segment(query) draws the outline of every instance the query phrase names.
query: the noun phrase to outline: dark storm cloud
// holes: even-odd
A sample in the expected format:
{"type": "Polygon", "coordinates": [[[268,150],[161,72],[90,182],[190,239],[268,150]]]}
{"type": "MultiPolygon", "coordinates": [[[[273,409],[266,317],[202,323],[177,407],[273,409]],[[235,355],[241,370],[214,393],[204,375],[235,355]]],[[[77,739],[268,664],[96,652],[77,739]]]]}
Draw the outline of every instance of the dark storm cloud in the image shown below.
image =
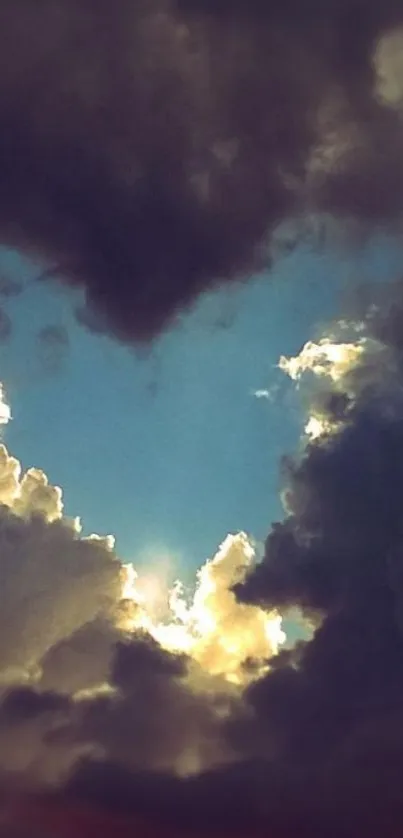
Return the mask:
{"type": "Polygon", "coordinates": [[[113,763],[95,764],[84,761],[63,792],[62,799],[89,804],[95,808],[121,815],[135,815],[147,822],[160,826],[161,832],[175,830],[174,834],[257,836],[272,834],[278,838],[284,838],[293,835],[292,829],[298,828],[302,836],[315,834],[307,830],[316,822],[304,803],[299,788],[290,781],[286,784],[283,777],[271,766],[260,761],[246,762],[237,766],[213,771],[197,777],[179,778],[162,773],[132,772],[113,763]],[[287,793],[287,814],[284,805],[284,793],[287,793]]]}
{"type": "Polygon", "coordinates": [[[162,676],[183,676],[186,672],[186,660],[178,656],[167,655],[157,642],[146,636],[143,641],[135,644],[129,642],[125,643],[121,642],[116,644],[116,650],[113,662],[111,676],[111,683],[124,689],[135,687],[140,672],[143,677],[150,673],[158,674],[162,676]]]}
{"type": "Polygon", "coordinates": [[[68,636],[51,646],[44,656],[41,661],[41,673],[40,682],[41,688],[58,690],[62,693],[73,694],[81,690],[94,688],[106,681],[108,677],[116,643],[121,639],[121,633],[114,627],[112,622],[98,616],[96,619],[86,623],[68,636]]]}
{"type": "Polygon", "coordinates": [[[402,207],[401,125],[397,111],[375,96],[374,48],[382,33],[403,23],[401,0],[368,3],[361,0],[295,0],[202,2],[198,0],[125,0],[112,4],[103,0],[43,0],[35,4],[22,0],[3,0],[0,9],[1,54],[4,68],[0,84],[0,233],[2,241],[42,255],[67,281],[84,289],[87,313],[80,316],[96,329],[106,329],[126,341],[151,339],[204,289],[219,281],[240,277],[267,263],[269,235],[283,219],[306,208],[357,217],[370,223],[400,218],[402,207]]]}
{"type": "Polygon", "coordinates": [[[267,539],[264,560],[254,570],[239,591],[246,600],[286,606],[293,604],[326,612],[337,610],[351,596],[355,602],[361,595],[365,601],[368,591],[389,585],[398,565],[397,553],[401,543],[403,521],[400,500],[400,491],[403,484],[403,353],[398,330],[403,311],[395,287],[383,309],[371,308],[365,324],[352,340],[363,341],[363,352],[357,364],[347,373],[344,387],[327,378],[318,391],[312,390],[311,406],[316,410],[318,406],[334,430],[308,443],[300,457],[283,459],[284,501],[287,513],[283,521],[274,525],[267,539]]]}
{"type": "MultiPolygon", "coordinates": [[[[356,367],[347,375],[345,390],[328,378],[327,415],[333,424],[333,431],[308,444],[300,456],[286,464],[284,497],[288,514],[283,522],[275,525],[267,538],[264,558],[237,592],[243,600],[283,608],[299,606],[309,615],[316,614],[317,627],[311,639],[280,655],[270,674],[250,687],[245,697],[254,714],[254,720],[235,724],[233,733],[245,747],[256,747],[280,765],[292,766],[294,771],[310,778],[312,788],[321,789],[321,803],[306,789],[307,800],[343,835],[399,834],[403,824],[403,805],[397,788],[403,769],[402,725],[403,675],[403,539],[403,517],[401,501],[403,490],[403,357],[399,324],[402,316],[401,293],[397,285],[386,300],[385,288],[378,291],[384,306],[371,308],[356,340],[364,340],[364,351],[356,367]],[[344,415],[340,408],[340,397],[344,395],[344,415]]],[[[326,397],[326,383],[320,393],[326,397]]]]}
{"type": "MultiPolygon", "coordinates": [[[[90,662],[90,671],[85,690],[73,692],[83,686],[83,661],[77,661],[81,671],[81,681],[71,677],[67,681],[59,660],[59,668],[52,674],[57,690],[45,689],[50,678],[46,678],[47,664],[44,660],[45,677],[35,684],[3,686],[0,696],[0,777],[13,775],[32,789],[58,786],[76,770],[81,771],[81,760],[90,757],[111,763],[124,772],[166,772],[163,776],[173,779],[177,773],[192,771],[227,759],[230,752],[224,737],[223,726],[217,711],[220,696],[195,693],[188,681],[186,664],[158,647],[149,637],[141,634],[123,642],[115,640],[115,647],[111,649],[108,662],[112,672],[109,688],[102,690],[92,671],[96,665],[90,662]]],[[[99,648],[92,638],[92,655],[99,658],[99,648]]],[[[103,674],[105,687],[109,677],[107,669],[103,674]]]]}
{"type": "MultiPolygon", "coordinates": [[[[148,637],[140,635],[125,643],[118,643],[112,661],[111,683],[117,690],[111,695],[94,695],[80,705],[80,722],[74,736],[74,741],[89,741],[113,762],[138,772],[150,770],[185,774],[228,759],[232,753],[225,739],[220,713],[220,696],[217,690],[205,694],[194,690],[188,679],[186,662],[164,651],[148,637]]],[[[225,692],[221,702],[226,709],[225,692]]]]}

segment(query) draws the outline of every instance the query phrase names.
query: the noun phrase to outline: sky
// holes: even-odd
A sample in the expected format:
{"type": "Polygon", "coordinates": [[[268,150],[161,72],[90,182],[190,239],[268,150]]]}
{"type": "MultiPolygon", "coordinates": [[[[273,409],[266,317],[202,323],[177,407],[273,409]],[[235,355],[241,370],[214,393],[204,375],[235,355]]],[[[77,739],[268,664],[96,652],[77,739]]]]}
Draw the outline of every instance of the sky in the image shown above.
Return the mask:
{"type": "MultiPolygon", "coordinates": [[[[225,288],[202,298],[154,347],[136,352],[79,326],[73,314],[74,296],[52,284],[28,286],[24,293],[5,304],[14,324],[11,339],[0,347],[2,376],[14,418],[5,431],[5,441],[25,467],[40,466],[54,483],[63,487],[67,515],[80,515],[85,531],[116,535],[118,555],[138,566],[162,566],[170,576],[193,580],[194,572],[215,550],[228,533],[245,530],[259,541],[265,537],[272,521],[281,518],[279,495],[281,456],[296,449],[302,425],[303,407],[292,385],[277,367],[281,354],[294,355],[345,303],[353,283],[396,278],[400,270],[401,252],[393,240],[375,238],[359,251],[316,254],[304,246],[279,261],[272,272],[233,290],[225,288]],[[69,344],[53,354],[51,367],[38,346],[38,332],[49,324],[67,329],[69,344]],[[267,390],[269,398],[254,396],[258,390],[267,390]]],[[[1,274],[26,283],[39,269],[13,252],[2,250],[1,274]]]]}
{"type": "Polygon", "coordinates": [[[0,73],[0,242],[12,249],[0,251],[0,754],[0,837],[90,833],[247,838],[394,836],[403,833],[403,338],[403,6],[401,0],[123,0],[1,0],[0,51],[6,72],[0,73]]]}

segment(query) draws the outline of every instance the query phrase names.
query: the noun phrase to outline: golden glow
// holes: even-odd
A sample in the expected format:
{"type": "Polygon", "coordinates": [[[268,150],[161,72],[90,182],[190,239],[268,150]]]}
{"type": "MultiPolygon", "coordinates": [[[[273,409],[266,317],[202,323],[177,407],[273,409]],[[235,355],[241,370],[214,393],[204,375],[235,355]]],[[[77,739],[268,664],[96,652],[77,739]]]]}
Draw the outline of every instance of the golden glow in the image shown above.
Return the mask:
{"type": "MultiPolygon", "coordinates": [[[[207,561],[198,572],[193,598],[188,603],[183,585],[178,581],[167,594],[167,619],[157,621],[153,615],[153,605],[146,595],[151,583],[144,587],[132,565],[125,565],[122,572],[123,595],[126,605],[121,620],[121,626],[125,631],[145,630],[166,650],[189,655],[207,673],[213,676],[222,676],[231,682],[241,684],[250,679],[251,675],[245,671],[244,663],[249,659],[257,660],[260,664],[254,671],[255,677],[267,667],[267,662],[285,640],[281,625],[281,617],[277,612],[268,613],[257,607],[238,602],[231,588],[243,580],[249,567],[254,560],[254,550],[246,535],[240,534],[228,536],[213,559],[207,561]]],[[[158,590],[159,582],[155,578],[154,587],[158,590]]]]}
{"type": "Polygon", "coordinates": [[[297,356],[288,358],[282,355],[279,362],[279,368],[285,372],[294,380],[299,380],[303,374],[309,371],[316,376],[326,376],[331,378],[333,382],[339,381],[353,367],[357,365],[360,360],[365,349],[365,341],[361,339],[355,343],[338,343],[324,338],[317,343],[309,341],[303,347],[301,351],[297,356]]]}
{"type": "Polygon", "coordinates": [[[330,422],[323,418],[318,415],[311,415],[308,421],[305,426],[305,433],[309,438],[311,440],[315,440],[325,435],[326,434],[330,434],[334,429],[334,425],[330,422]]]}
{"type": "MultiPolygon", "coordinates": [[[[360,338],[355,342],[339,342],[324,338],[317,343],[309,341],[303,347],[299,354],[293,357],[280,357],[279,368],[285,372],[293,381],[300,381],[305,374],[310,373],[318,380],[328,380],[335,392],[346,393],[350,396],[354,395],[349,390],[348,376],[362,361],[364,356],[375,350],[379,351],[378,346],[374,343],[365,338],[360,338]]],[[[313,398],[310,405],[309,414],[304,430],[307,437],[311,440],[316,440],[323,436],[335,432],[341,424],[330,417],[320,407],[320,401],[315,403],[313,398]]]]}

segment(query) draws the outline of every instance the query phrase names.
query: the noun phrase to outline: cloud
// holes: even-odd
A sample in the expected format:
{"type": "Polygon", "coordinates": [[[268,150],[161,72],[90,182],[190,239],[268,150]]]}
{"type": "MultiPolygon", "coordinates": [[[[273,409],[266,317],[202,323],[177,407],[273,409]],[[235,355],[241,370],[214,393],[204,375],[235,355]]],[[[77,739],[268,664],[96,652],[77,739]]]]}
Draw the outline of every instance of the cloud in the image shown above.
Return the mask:
{"type": "Polygon", "coordinates": [[[267,613],[259,608],[246,605],[238,602],[232,590],[233,586],[243,580],[255,557],[254,548],[244,532],[228,536],[215,556],[206,562],[198,572],[193,598],[188,604],[185,590],[179,581],[175,584],[168,597],[169,609],[167,619],[157,622],[147,610],[147,600],[137,592],[135,578],[127,590],[140,606],[133,616],[132,627],[146,630],[165,648],[171,651],[186,653],[210,676],[221,676],[238,685],[250,679],[245,663],[253,659],[257,666],[266,666],[267,659],[276,654],[285,637],[281,625],[281,618],[276,611],[267,613]]]}
{"type": "Polygon", "coordinates": [[[121,595],[120,564],[105,542],[89,538],[80,538],[72,523],[64,521],[56,515],[58,496],[51,496],[48,486],[39,485],[34,474],[31,494],[33,507],[28,506],[26,485],[32,475],[24,479],[11,508],[6,506],[0,507],[0,534],[1,556],[0,679],[10,680],[19,670],[24,677],[35,678],[41,659],[55,645],[101,615],[107,618],[117,606],[121,595]]]}
{"type": "Polygon", "coordinates": [[[186,776],[237,759],[237,754],[226,734],[227,722],[236,708],[242,708],[242,687],[267,669],[269,660],[283,640],[280,615],[237,602],[231,589],[234,583],[242,580],[254,559],[254,549],[244,533],[228,537],[212,560],[208,560],[198,573],[194,593],[188,595],[179,583],[165,593],[165,611],[157,615],[150,576],[143,585],[132,566],[123,566],[115,553],[113,537],[82,536],[80,520],[64,517],[62,491],[49,483],[45,473],[34,467],[23,473],[20,463],[1,444],[0,448],[0,784],[11,777],[13,786],[34,789],[50,788],[64,782],[78,767],[83,757],[112,762],[128,771],[164,771],[173,776],[186,776]]]}
{"type": "Polygon", "coordinates": [[[400,284],[375,290],[372,304],[353,321],[336,321],[319,340],[306,344],[294,359],[281,359],[282,370],[297,382],[309,420],[317,418],[317,434],[304,431],[298,453],[283,462],[284,519],[271,527],[261,562],[256,562],[252,541],[243,533],[229,537],[199,571],[192,595],[177,585],[166,593],[166,612],[157,614],[133,568],[120,565],[111,538],[82,537],[78,522],[64,519],[61,493],[36,469],[23,474],[17,460],[0,448],[0,730],[1,787],[38,793],[46,808],[54,800],[67,811],[81,805],[150,823],[197,834],[288,835],[370,836],[399,834],[403,822],[402,775],[403,622],[402,597],[403,391],[402,294],[400,284]],[[297,609],[310,624],[310,632],[292,646],[282,645],[280,614],[287,616],[297,609]]]}
{"type": "Polygon", "coordinates": [[[396,326],[401,317],[401,292],[398,286],[378,294],[378,300],[357,323],[336,323],[317,344],[308,343],[296,358],[282,360],[284,370],[299,380],[308,412],[307,436],[298,456],[284,463],[285,520],[274,525],[266,541],[264,558],[236,590],[242,601],[286,611],[297,606],[316,622],[312,637],[281,654],[268,674],[248,687],[245,697],[254,713],[254,720],[234,729],[234,734],[276,761],[309,778],[314,787],[323,789],[322,804],[316,803],[305,789],[306,799],[339,834],[393,834],[400,829],[403,813],[396,781],[403,766],[400,734],[402,689],[401,662],[403,650],[402,591],[401,493],[403,488],[402,385],[402,345],[396,326]],[[308,433],[315,418],[317,433],[308,433]]]}
{"type": "MultiPolygon", "coordinates": [[[[401,801],[403,660],[401,501],[403,487],[402,386],[402,343],[397,325],[401,320],[400,290],[397,285],[389,298],[375,304],[355,322],[336,322],[317,344],[308,344],[295,360],[282,362],[283,369],[298,379],[309,418],[320,406],[328,422],[316,436],[304,435],[298,455],[284,464],[284,520],[274,525],[268,537],[262,563],[250,562],[235,586],[240,604],[264,608],[270,613],[298,608],[311,622],[311,635],[272,657],[266,670],[259,669],[231,695],[221,692],[221,725],[211,727],[211,716],[183,710],[183,718],[198,720],[189,740],[208,732],[223,750],[210,761],[201,761],[195,773],[172,771],[153,750],[154,768],[122,758],[108,744],[106,760],[80,759],[59,799],[64,806],[81,801],[96,808],[152,820],[158,800],[159,823],[167,828],[185,828],[190,834],[291,835],[367,836],[399,834],[403,820],[403,805],[401,801]]],[[[117,668],[126,701],[135,668],[129,648],[117,668]]],[[[143,686],[152,660],[153,677],[160,679],[168,672],[155,646],[146,665],[139,662],[143,686]]],[[[170,662],[170,688],[176,695],[178,674],[185,660],[170,662]]],[[[213,705],[217,713],[218,690],[215,683],[213,705]]],[[[217,562],[215,558],[206,573],[208,580],[217,562]]],[[[149,687],[150,706],[156,695],[149,687]]],[[[175,696],[174,707],[183,706],[175,696]]],[[[103,720],[100,727],[112,730],[103,720]]]]}
{"type": "Polygon", "coordinates": [[[385,34],[379,39],[374,56],[374,62],[377,74],[376,92],[380,99],[389,105],[395,107],[399,107],[403,102],[403,66],[402,57],[403,35],[403,28],[398,28],[385,34]]]}
{"type": "Polygon", "coordinates": [[[11,418],[11,411],[9,406],[7,403],[5,396],[4,389],[2,384],[0,384],[0,425],[7,425],[11,418]]]}
{"type": "MultiPolygon", "coordinates": [[[[256,578],[256,596],[265,597],[266,587],[262,578],[257,582],[258,574],[280,572],[276,582],[284,586],[284,597],[289,584],[298,586],[289,597],[297,603],[300,594],[303,604],[327,608],[344,595],[344,584],[361,585],[360,566],[363,576],[369,572],[370,556],[381,573],[385,570],[385,561],[389,554],[387,544],[398,536],[398,488],[401,480],[400,427],[402,408],[401,347],[396,345],[394,328],[386,329],[387,308],[383,311],[371,309],[358,334],[354,323],[350,330],[350,340],[346,339],[346,325],[336,326],[330,339],[325,337],[317,343],[307,343],[295,359],[281,359],[280,366],[304,388],[308,419],[305,429],[307,437],[301,456],[285,460],[283,498],[287,515],[283,522],[275,525],[267,540],[265,561],[251,573],[244,586],[251,591],[256,578]],[[305,592],[297,592],[299,582],[307,586],[305,592]]],[[[394,305],[391,309],[395,318],[397,314],[394,305]]]]}
{"type": "MultiPolygon", "coordinates": [[[[297,378],[309,417],[320,407],[328,422],[316,436],[304,435],[298,455],[286,462],[284,470],[285,520],[274,525],[268,537],[262,562],[255,564],[252,546],[243,534],[228,539],[214,558],[201,569],[193,601],[185,608],[180,630],[193,628],[209,602],[204,640],[209,640],[208,617],[215,616],[218,633],[206,657],[199,653],[200,636],[191,632],[185,652],[161,647],[163,622],[153,627],[155,637],[134,635],[116,644],[108,691],[72,697],[74,711],[67,730],[72,743],[96,749],[78,756],[66,784],[56,792],[60,806],[85,805],[153,823],[157,806],[160,827],[204,834],[277,835],[334,836],[398,834],[403,818],[401,795],[403,660],[401,504],[403,478],[402,393],[401,291],[396,285],[355,322],[336,322],[316,344],[308,344],[293,361],[283,360],[282,368],[297,378]],[[238,620],[242,642],[247,639],[248,613],[236,608],[254,607],[252,637],[257,645],[264,607],[269,615],[298,608],[312,622],[309,636],[269,658],[265,668],[246,660],[244,669],[251,675],[239,684],[228,683],[216,644],[221,636],[231,642],[222,613],[233,627],[238,620]],[[234,582],[239,603],[229,597],[234,582]],[[213,584],[212,601],[205,596],[213,584]],[[197,667],[205,673],[197,678],[197,667]]],[[[125,584],[126,595],[137,582],[134,578],[125,584]]],[[[132,627],[140,613],[133,611],[132,627]]]]}
{"type": "Polygon", "coordinates": [[[9,68],[0,85],[1,161],[0,239],[42,259],[48,279],[56,278],[84,290],[85,303],[79,315],[92,329],[106,330],[122,341],[146,341],[170,324],[203,291],[224,280],[238,279],[268,265],[271,235],[283,220],[300,218],[305,211],[314,217],[323,212],[372,224],[400,219],[402,208],[401,119],[396,103],[396,44],[403,18],[400,1],[390,0],[364,8],[361,0],[312,0],[212,2],[184,0],[152,0],[146,3],[86,4],[85,10],[79,0],[59,0],[31,6],[23,0],[6,0],[0,13],[1,51],[9,68]]]}
{"type": "Polygon", "coordinates": [[[252,391],[252,395],[259,400],[266,400],[270,402],[274,401],[276,396],[278,393],[278,385],[274,385],[268,389],[259,389],[252,391]]]}

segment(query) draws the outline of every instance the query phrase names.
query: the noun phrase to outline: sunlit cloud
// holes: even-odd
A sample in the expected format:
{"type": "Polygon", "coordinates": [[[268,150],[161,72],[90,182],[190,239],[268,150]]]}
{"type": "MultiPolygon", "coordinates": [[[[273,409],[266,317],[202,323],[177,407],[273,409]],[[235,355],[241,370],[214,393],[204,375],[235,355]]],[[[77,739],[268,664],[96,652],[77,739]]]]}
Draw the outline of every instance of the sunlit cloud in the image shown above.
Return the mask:
{"type": "Polygon", "coordinates": [[[11,410],[6,400],[4,389],[3,385],[0,382],[0,425],[7,425],[11,419],[11,410]]]}
{"type": "MultiPolygon", "coordinates": [[[[317,342],[308,341],[297,355],[289,357],[281,356],[278,367],[293,380],[307,388],[308,396],[307,420],[304,429],[307,438],[312,441],[336,432],[345,422],[354,406],[358,394],[362,392],[368,379],[369,371],[373,379],[375,369],[381,387],[387,385],[390,373],[395,372],[395,361],[388,348],[374,338],[359,335],[362,329],[350,327],[352,338],[348,341],[326,336],[317,342]]],[[[348,324],[340,321],[337,331],[348,330],[348,324]]]]}
{"type": "Polygon", "coordinates": [[[185,588],[179,580],[167,593],[167,614],[164,620],[156,621],[153,615],[153,597],[162,595],[158,578],[150,579],[144,584],[131,564],[123,567],[123,597],[134,608],[123,616],[122,627],[128,630],[145,629],[165,650],[188,654],[210,675],[223,677],[234,683],[242,683],[251,677],[244,665],[250,658],[261,663],[259,671],[266,667],[268,659],[277,653],[285,638],[280,615],[276,612],[268,613],[257,607],[243,604],[238,602],[232,589],[234,585],[242,581],[255,558],[254,548],[244,532],[227,537],[214,557],[206,562],[197,573],[195,589],[192,596],[187,596],[185,588]]]}

